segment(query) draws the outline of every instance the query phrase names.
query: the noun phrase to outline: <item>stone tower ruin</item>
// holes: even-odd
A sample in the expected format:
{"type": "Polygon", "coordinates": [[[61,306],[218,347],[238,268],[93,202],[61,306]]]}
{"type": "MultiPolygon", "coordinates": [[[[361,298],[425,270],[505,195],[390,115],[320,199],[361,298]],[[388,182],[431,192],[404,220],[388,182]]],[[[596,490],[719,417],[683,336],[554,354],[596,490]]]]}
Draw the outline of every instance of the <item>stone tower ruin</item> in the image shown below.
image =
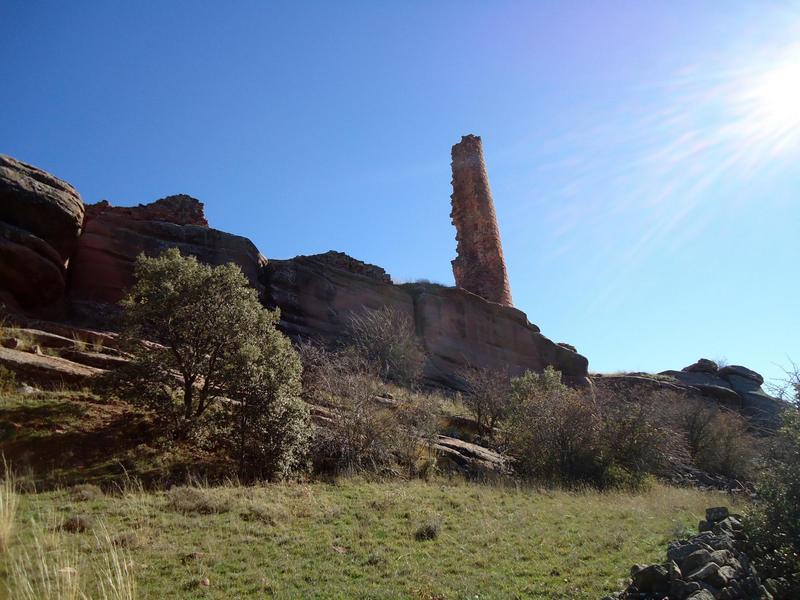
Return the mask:
{"type": "Polygon", "coordinates": [[[452,179],[453,193],[451,197],[452,210],[450,215],[457,231],[457,258],[451,262],[457,286],[493,302],[508,306],[512,306],[512,299],[494,206],[483,156],[481,137],[470,134],[462,137],[461,141],[452,147],[452,179]]]}

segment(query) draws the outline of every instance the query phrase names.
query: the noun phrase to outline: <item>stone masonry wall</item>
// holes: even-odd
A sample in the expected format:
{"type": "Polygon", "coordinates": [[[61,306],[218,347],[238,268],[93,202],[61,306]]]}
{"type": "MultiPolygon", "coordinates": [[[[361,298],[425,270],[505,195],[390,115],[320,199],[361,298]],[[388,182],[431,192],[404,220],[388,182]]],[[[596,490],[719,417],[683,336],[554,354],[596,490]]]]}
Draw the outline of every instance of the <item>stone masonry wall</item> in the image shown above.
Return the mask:
{"type": "Polygon", "coordinates": [[[457,231],[457,257],[452,263],[456,285],[485,299],[503,305],[512,306],[511,293],[502,248],[495,210],[483,156],[481,137],[469,134],[452,147],[452,184],[453,188],[451,217],[457,231]]]}

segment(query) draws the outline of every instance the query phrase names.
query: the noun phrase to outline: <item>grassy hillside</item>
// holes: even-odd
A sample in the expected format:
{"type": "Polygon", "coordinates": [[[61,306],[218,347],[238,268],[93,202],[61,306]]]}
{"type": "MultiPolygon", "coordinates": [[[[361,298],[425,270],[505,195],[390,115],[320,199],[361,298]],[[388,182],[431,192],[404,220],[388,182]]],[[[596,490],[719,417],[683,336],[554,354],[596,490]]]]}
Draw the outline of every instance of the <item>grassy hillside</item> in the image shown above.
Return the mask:
{"type": "Polygon", "coordinates": [[[90,487],[22,494],[10,548],[0,558],[0,576],[8,583],[15,563],[32,570],[37,552],[59,567],[53,578],[79,573],[82,587],[91,587],[116,559],[130,562],[138,598],[482,598],[597,598],[621,586],[631,564],[655,560],[665,552],[665,542],[696,524],[705,507],[730,501],[720,495],[657,485],[641,494],[545,491],[467,483],[453,478],[424,482],[343,480],[333,484],[281,484],[253,487],[234,486],[179,488],[161,492],[146,492],[131,484],[123,491],[104,494],[90,487]],[[61,526],[65,523],[72,530],[88,527],[84,532],[66,532],[61,526]]]}

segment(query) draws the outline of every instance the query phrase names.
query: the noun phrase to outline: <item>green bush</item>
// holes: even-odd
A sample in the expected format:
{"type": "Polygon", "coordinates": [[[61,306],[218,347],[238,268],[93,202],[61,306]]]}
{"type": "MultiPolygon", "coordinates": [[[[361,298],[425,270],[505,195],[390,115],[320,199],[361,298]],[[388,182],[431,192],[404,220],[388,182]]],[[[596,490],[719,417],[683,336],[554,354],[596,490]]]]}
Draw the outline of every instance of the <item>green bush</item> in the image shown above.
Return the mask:
{"type": "Polygon", "coordinates": [[[787,409],[783,427],[775,443],[770,460],[770,467],[765,472],[758,486],[758,501],[754,509],[747,516],[746,524],[750,539],[751,551],[762,578],[785,579],[786,598],[800,598],[800,408],[787,409]]]}
{"type": "Polygon", "coordinates": [[[647,475],[659,468],[665,435],[652,421],[647,406],[638,398],[595,398],[586,390],[572,389],[563,383],[559,372],[548,366],[541,374],[529,372],[511,381],[512,399],[506,426],[509,452],[514,456],[517,471],[524,477],[569,485],[587,484],[602,488],[640,485],[647,475]]]}
{"type": "Polygon", "coordinates": [[[301,465],[307,446],[308,414],[299,398],[301,365],[289,341],[277,330],[278,312],[265,310],[239,268],[232,264],[213,267],[183,256],[173,247],[157,257],[138,256],[136,267],[136,282],[121,304],[124,310],[123,337],[133,358],[129,365],[110,376],[111,389],[118,395],[132,399],[151,409],[166,432],[181,440],[198,440],[204,436],[212,438],[210,442],[227,450],[238,463],[241,476],[278,477],[301,465]]]}

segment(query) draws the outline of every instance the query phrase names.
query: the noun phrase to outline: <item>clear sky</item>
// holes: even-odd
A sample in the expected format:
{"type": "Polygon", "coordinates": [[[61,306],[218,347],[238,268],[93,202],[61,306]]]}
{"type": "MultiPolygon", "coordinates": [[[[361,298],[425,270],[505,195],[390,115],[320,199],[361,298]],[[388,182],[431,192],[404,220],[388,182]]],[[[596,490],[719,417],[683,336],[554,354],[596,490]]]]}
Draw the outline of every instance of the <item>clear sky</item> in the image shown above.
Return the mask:
{"type": "Polygon", "coordinates": [[[397,281],[425,278],[451,285],[456,233],[449,220],[450,146],[467,133],[482,135],[516,305],[553,340],[573,343],[597,371],[678,369],[701,357],[722,358],[775,377],[790,356],[800,361],[800,5],[794,1],[642,1],[438,2],[94,1],[0,0],[0,151],[47,169],[77,186],[86,201],[130,205],[184,192],[203,200],[211,226],[250,237],[267,257],[282,258],[336,249],[386,268],[397,281]]]}

